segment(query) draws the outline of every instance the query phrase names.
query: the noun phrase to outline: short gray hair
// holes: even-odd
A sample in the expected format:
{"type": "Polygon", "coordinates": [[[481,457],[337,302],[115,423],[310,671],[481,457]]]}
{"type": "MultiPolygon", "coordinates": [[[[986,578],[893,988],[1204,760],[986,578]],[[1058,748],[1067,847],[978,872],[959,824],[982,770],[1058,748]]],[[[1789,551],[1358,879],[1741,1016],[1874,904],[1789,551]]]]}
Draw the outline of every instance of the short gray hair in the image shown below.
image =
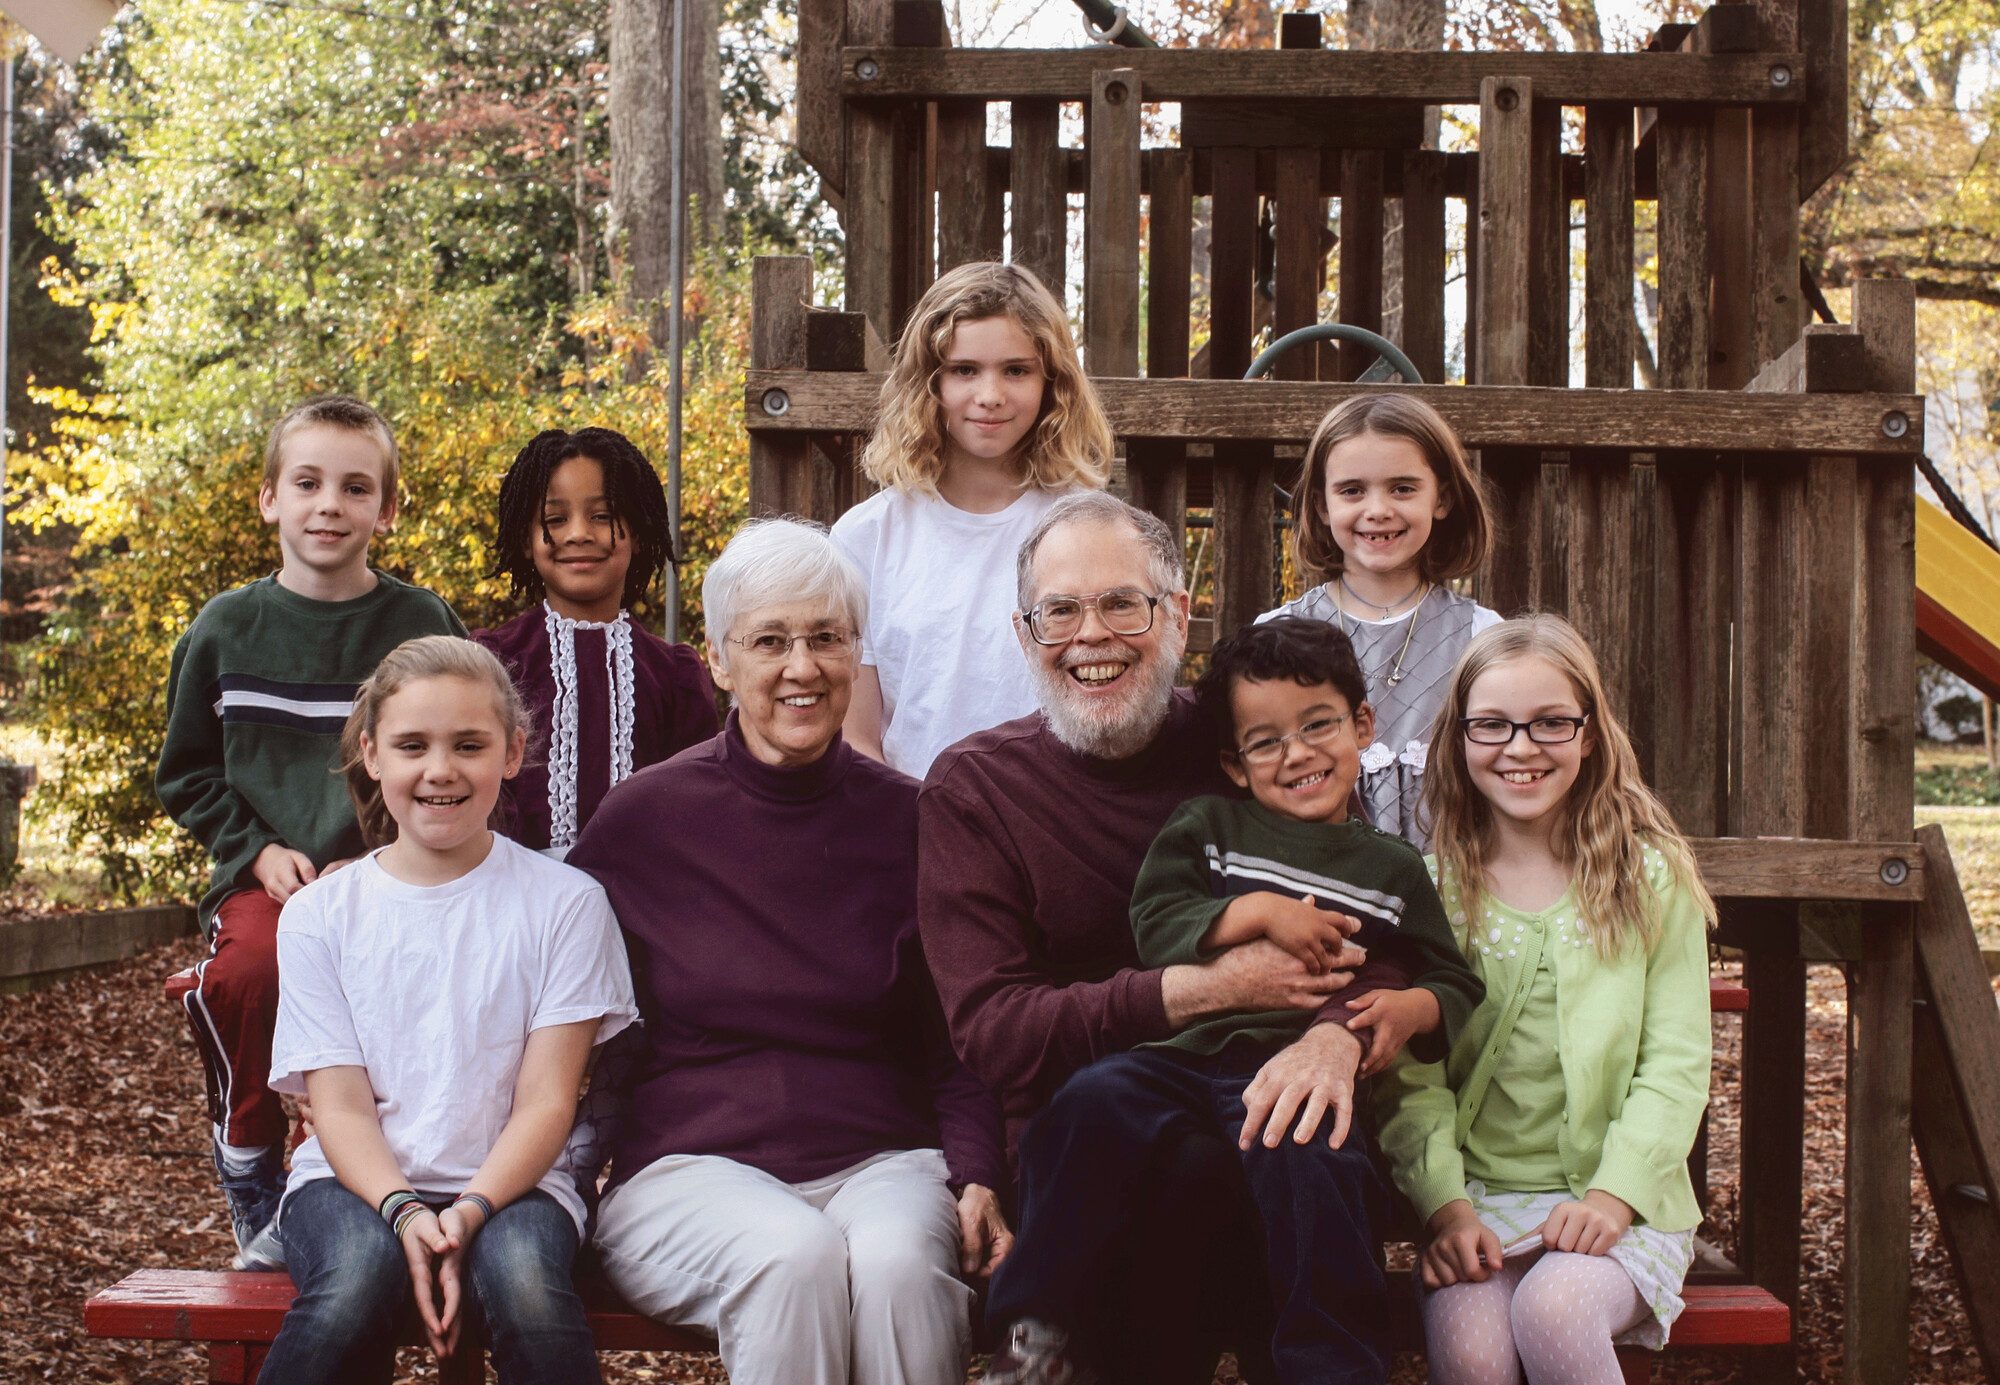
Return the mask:
{"type": "Polygon", "coordinates": [[[770,605],[819,600],[845,614],[857,631],[865,630],[869,601],[866,579],[856,563],[833,541],[825,527],[807,520],[788,517],[748,521],[737,531],[703,577],[702,601],[708,641],[719,647],[741,614],[770,605]]]}
{"type": "Polygon", "coordinates": [[[1185,591],[1185,559],[1168,526],[1156,516],[1102,491],[1083,491],[1062,498],[1051,507],[1022,542],[1017,554],[1017,607],[1025,612],[1034,604],[1033,567],[1038,548],[1048,535],[1063,526],[1086,524],[1122,524],[1131,529],[1147,548],[1150,579],[1157,594],[1173,594],[1185,591]]]}

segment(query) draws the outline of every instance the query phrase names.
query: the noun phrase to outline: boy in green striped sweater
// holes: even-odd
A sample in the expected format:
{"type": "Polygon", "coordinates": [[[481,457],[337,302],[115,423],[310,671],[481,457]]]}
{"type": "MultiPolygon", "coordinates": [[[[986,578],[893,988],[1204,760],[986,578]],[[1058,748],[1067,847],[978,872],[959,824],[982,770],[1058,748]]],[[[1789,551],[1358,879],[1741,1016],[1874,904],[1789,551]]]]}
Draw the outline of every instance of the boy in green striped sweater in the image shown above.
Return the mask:
{"type": "Polygon", "coordinates": [[[338,742],[357,688],[386,653],[412,637],[467,633],[442,598],[368,567],[368,546],[395,520],[399,466],[394,436],[383,417],[359,400],[331,395],[292,408],[270,432],[258,502],[263,521],[277,527],[283,561],[279,572],[208,601],[174,650],[167,692],[168,725],[156,774],[156,792],[169,814],[203,843],[216,863],[199,915],[212,947],[205,961],[167,981],[168,996],[184,1007],[204,1064],[216,1167],[228,1200],[240,1268],[273,1269],[284,1263],[273,1224],[284,1185],[283,1147],[288,1125],[279,1098],[267,1085],[278,996],[276,934],[281,906],[297,889],[362,852],[359,828],[338,765],[338,742]]]}

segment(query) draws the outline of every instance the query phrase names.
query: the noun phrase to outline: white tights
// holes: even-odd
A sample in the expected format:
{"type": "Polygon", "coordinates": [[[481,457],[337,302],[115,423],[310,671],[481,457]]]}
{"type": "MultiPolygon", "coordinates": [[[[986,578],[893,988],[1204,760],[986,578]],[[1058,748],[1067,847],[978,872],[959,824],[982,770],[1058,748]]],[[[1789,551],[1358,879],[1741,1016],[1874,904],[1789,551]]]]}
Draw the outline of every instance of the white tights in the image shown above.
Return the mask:
{"type": "Polygon", "coordinates": [[[1483,1283],[1463,1282],[1422,1296],[1430,1385],[1521,1385],[1523,1370],[1530,1385],[1620,1385],[1622,1378],[1612,1343],[1613,1337],[1642,1321],[1649,1310],[1626,1271],[1609,1257],[1551,1251],[1511,1258],[1483,1283]]]}

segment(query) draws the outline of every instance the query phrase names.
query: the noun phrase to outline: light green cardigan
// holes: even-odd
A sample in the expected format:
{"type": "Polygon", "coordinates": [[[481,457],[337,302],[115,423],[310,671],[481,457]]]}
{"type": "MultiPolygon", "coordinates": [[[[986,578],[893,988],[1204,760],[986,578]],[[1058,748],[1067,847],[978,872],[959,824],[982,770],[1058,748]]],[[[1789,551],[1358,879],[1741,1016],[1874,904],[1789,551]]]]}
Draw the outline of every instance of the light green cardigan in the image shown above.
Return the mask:
{"type": "MultiPolygon", "coordinates": [[[[1701,1219],[1686,1164],[1707,1100],[1712,1053],[1708,985],[1707,925],[1693,893],[1678,882],[1664,857],[1649,845],[1645,852],[1647,878],[1661,904],[1662,929],[1649,953],[1632,948],[1607,960],[1581,935],[1573,899],[1522,924],[1518,942],[1511,931],[1494,947],[1489,935],[1498,918],[1483,917],[1467,956],[1486,984],[1486,994],[1443,1063],[1417,1063],[1406,1050],[1375,1083],[1381,1146],[1399,1185],[1424,1220],[1449,1202],[1467,1196],[1461,1149],[1545,949],[1551,952],[1558,994],[1558,1052],[1566,1101],[1558,1148],[1572,1197],[1598,1187],[1632,1205],[1638,1219],[1664,1232],[1691,1230],[1701,1219]]],[[[1457,939],[1466,947],[1469,925],[1454,887],[1440,879],[1440,890],[1457,939]]]]}

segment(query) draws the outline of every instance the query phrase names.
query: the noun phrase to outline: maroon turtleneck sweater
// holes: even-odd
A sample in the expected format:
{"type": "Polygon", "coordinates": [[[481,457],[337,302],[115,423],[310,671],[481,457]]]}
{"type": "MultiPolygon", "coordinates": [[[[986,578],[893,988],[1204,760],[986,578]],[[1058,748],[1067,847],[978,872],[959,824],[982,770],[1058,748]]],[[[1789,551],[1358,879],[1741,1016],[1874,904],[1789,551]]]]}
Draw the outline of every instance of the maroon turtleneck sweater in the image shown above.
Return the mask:
{"type": "Polygon", "coordinates": [[[612,1171],[616,1183],[669,1154],[719,1154],[795,1183],[833,1174],[882,1151],[943,1147],[953,1183],[1005,1187],[998,1103],[952,1054],[919,940],[916,917],[917,782],[835,741],[820,760],[800,768],[773,768],[750,755],[732,714],[722,734],[626,781],[608,795],[567,859],[603,884],[626,934],[647,1046],[612,1171]]]}
{"type": "MultiPolygon", "coordinates": [[[[1005,1111],[1010,1158],[1023,1126],[1073,1073],[1104,1056],[1172,1036],[1162,1000],[1161,969],[1142,969],[1128,915],[1133,888],[1148,848],[1179,804],[1203,793],[1242,796],[1221,771],[1214,729],[1187,690],[1176,690],[1164,727],[1146,749],[1125,760],[1109,761],[1076,754],[1057,741],[1037,714],[970,736],[942,754],[929,771],[920,802],[919,915],[925,949],[957,1048],[967,1066],[997,1094],[1005,1111]]],[[[1406,987],[1408,978],[1391,963],[1369,959],[1319,1013],[1319,1022],[1350,1019],[1353,1007],[1377,989],[1406,987]]]]}
{"type": "MultiPolygon", "coordinates": [[[[632,765],[635,771],[663,761],[714,736],[718,728],[713,686],[699,654],[686,644],[670,644],[624,615],[620,617],[632,626],[635,688],[632,765]]],[[[492,651],[506,666],[531,715],[533,731],[524,766],[507,788],[503,805],[505,834],[536,851],[550,846],[547,758],[556,688],[544,607],[540,604],[495,629],[472,632],[471,639],[492,651]]],[[[610,787],[612,715],[603,629],[584,629],[576,633],[578,684],[578,826],[586,826],[610,787]]]]}

